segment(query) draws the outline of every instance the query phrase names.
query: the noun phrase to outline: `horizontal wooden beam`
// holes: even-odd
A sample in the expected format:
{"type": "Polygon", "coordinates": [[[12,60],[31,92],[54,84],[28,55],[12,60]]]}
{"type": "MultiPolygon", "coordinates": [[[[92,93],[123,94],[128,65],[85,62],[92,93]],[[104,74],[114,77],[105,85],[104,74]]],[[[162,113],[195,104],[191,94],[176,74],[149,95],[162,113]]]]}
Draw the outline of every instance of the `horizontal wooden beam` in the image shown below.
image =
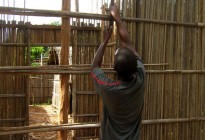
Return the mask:
{"type": "MultiPolygon", "coordinates": [[[[166,66],[170,64],[167,63],[154,63],[150,64],[142,64],[145,66],[166,66]]],[[[72,64],[74,65],[69,65],[69,67],[89,67],[92,65],[90,64],[72,64]]],[[[112,67],[115,65],[111,64],[106,63],[107,64],[103,63],[105,64],[102,64],[102,67],[112,67]]],[[[114,45],[112,43],[109,44],[114,45]]]]}
{"type": "MultiPolygon", "coordinates": [[[[61,66],[54,65],[52,66],[34,66],[15,66],[7,67],[9,66],[4,67],[0,67],[0,73],[11,74],[89,74],[91,71],[91,67],[84,68],[76,67],[70,67],[65,65],[61,66]]],[[[102,68],[106,71],[105,72],[113,73],[115,71],[111,71],[110,72],[111,68],[102,68]]]]}
{"type": "Polygon", "coordinates": [[[151,73],[156,74],[161,74],[165,73],[174,74],[205,74],[205,70],[147,70],[146,73],[150,73],[151,75],[151,73]]]}
{"type": "MultiPolygon", "coordinates": [[[[62,66],[58,66],[54,65],[56,66],[22,66],[0,67],[0,73],[11,74],[48,74],[89,74],[91,71],[91,67],[76,67],[62,66]]],[[[146,70],[146,73],[150,74],[154,73],[152,74],[205,74],[205,70],[146,70]]],[[[103,69],[105,73],[114,73],[116,72],[112,69],[114,68],[101,68],[103,69]]]]}
{"type": "MultiPolygon", "coordinates": [[[[42,46],[49,47],[61,47],[61,43],[30,43],[30,45],[29,43],[30,47],[37,47],[35,46],[42,47],[42,46]]],[[[26,43],[0,43],[0,46],[13,47],[27,47],[28,44],[26,43]]],[[[101,44],[99,43],[77,43],[77,46],[84,46],[93,47],[97,47],[101,44]]],[[[114,44],[115,43],[111,43],[106,46],[113,46],[114,44]]],[[[74,44],[70,43],[71,46],[74,44]]]]}
{"type": "Polygon", "coordinates": [[[71,117],[98,117],[100,115],[98,114],[78,114],[74,115],[71,115],[71,117]]]}
{"type": "Polygon", "coordinates": [[[8,119],[0,119],[0,123],[9,123],[20,122],[24,122],[25,120],[25,118],[12,118],[8,119]]]}
{"type": "Polygon", "coordinates": [[[61,28],[61,26],[49,25],[33,25],[28,22],[26,22],[22,24],[19,24],[22,22],[20,22],[17,24],[10,23],[6,23],[6,21],[4,20],[0,20],[0,28],[13,28],[28,29],[40,29],[49,30],[47,29],[52,30],[60,30],[61,28]]]}
{"type": "Polygon", "coordinates": [[[61,125],[39,126],[35,126],[19,127],[1,127],[0,130],[0,135],[5,135],[18,134],[22,133],[39,132],[55,131],[64,130],[79,130],[91,128],[99,128],[100,126],[99,122],[98,124],[66,124],[61,125]]]}
{"type": "Polygon", "coordinates": [[[43,80],[52,81],[58,81],[60,80],[55,80],[52,78],[46,78],[36,77],[32,77],[32,76],[28,78],[33,79],[43,80]]]}
{"type": "MultiPolygon", "coordinates": [[[[61,25],[57,26],[53,25],[38,25],[26,24],[29,22],[27,22],[24,24],[10,24],[5,22],[7,21],[1,20],[0,21],[0,28],[15,28],[30,29],[37,29],[52,30],[59,30],[60,32],[61,28],[61,25]]],[[[86,31],[101,31],[101,27],[97,27],[83,26],[72,26],[71,24],[71,30],[86,31]]]]}
{"type": "MultiPolygon", "coordinates": [[[[75,18],[83,18],[101,20],[111,20],[111,19],[110,15],[93,14],[89,13],[84,13],[70,12],[64,11],[46,10],[31,9],[23,8],[5,7],[3,7],[1,5],[0,10],[1,14],[19,15],[30,16],[38,16],[57,17],[66,17],[64,16],[75,18]]],[[[129,17],[122,17],[122,20],[127,21],[139,22],[150,23],[160,24],[171,25],[180,26],[199,27],[205,27],[205,23],[198,22],[194,23],[189,23],[174,21],[170,21],[154,19],[135,18],[129,17]]]]}
{"type": "Polygon", "coordinates": [[[25,94],[0,94],[0,98],[11,98],[15,97],[16,98],[20,98],[25,97],[25,94]]]}
{"type": "Polygon", "coordinates": [[[0,43],[0,46],[15,46],[13,47],[19,46],[20,47],[28,45],[25,43],[0,43]]]}
{"type": "Polygon", "coordinates": [[[179,118],[165,119],[159,119],[147,120],[143,120],[142,123],[143,125],[158,124],[174,123],[181,123],[194,122],[205,121],[205,117],[193,117],[189,118],[179,118]]]}
{"type": "MultiPolygon", "coordinates": [[[[93,128],[99,128],[100,126],[100,124],[99,123],[87,124],[83,123],[85,124],[71,124],[55,125],[51,125],[37,126],[33,126],[15,127],[0,127],[0,135],[8,135],[24,133],[37,132],[46,132],[51,131],[68,130],[79,130],[93,128]]],[[[205,117],[193,117],[189,118],[180,118],[164,119],[160,119],[146,120],[142,120],[142,125],[146,125],[163,124],[181,123],[199,122],[204,121],[205,121],[205,117]]]]}
{"type": "Polygon", "coordinates": [[[98,94],[97,91],[76,91],[75,93],[78,95],[93,95],[98,94]]]}
{"type": "Polygon", "coordinates": [[[75,140],[89,140],[96,139],[97,138],[98,140],[99,136],[88,136],[86,137],[76,137],[75,140]]]}
{"type": "Polygon", "coordinates": [[[53,86],[30,86],[30,88],[53,88],[53,86]]]}
{"type": "Polygon", "coordinates": [[[107,15],[108,16],[104,15],[96,14],[86,13],[70,12],[66,11],[52,10],[33,9],[21,8],[8,7],[4,7],[0,6],[0,10],[1,14],[19,15],[30,16],[37,16],[54,17],[64,17],[69,16],[67,17],[82,18],[94,19],[105,20],[110,20],[111,18],[111,17],[107,15]]]}

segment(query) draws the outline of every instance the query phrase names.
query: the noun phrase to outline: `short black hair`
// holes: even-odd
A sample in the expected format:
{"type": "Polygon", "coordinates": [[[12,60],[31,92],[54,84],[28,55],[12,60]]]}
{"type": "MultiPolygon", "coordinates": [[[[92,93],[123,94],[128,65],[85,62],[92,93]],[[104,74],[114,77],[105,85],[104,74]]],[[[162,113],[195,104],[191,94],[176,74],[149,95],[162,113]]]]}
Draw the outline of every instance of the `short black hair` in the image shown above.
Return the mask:
{"type": "Polygon", "coordinates": [[[120,77],[124,78],[132,76],[136,71],[137,65],[136,56],[129,48],[125,47],[122,47],[118,49],[115,55],[114,64],[114,69],[120,77]]]}

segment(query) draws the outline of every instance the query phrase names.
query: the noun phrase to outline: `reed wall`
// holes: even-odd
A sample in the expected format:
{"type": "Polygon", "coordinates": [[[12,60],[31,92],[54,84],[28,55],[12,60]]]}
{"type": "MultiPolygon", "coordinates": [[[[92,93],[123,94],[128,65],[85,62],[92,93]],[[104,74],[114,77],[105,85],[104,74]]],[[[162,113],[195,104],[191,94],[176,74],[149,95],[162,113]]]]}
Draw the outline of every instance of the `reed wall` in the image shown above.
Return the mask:
{"type": "MultiPolygon", "coordinates": [[[[116,0],[117,4],[121,6],[122,17],[138,18],[134,20],[125,20],[124,22],[131,36],[132,42],[142,58],[146,68],[146,85],[142,127],[142,140],[179,140],[183,139],[190,140],[205,140],[204,126],[205,112],[204,96],[205,88],[205,71],[205,28],[204,24],[205,20],[205,0],[145,0],[141,1],[129,0],[116,0]]],[[[17,32],[9,25],[1,26],[2,43],[7,43],[7,48],[5,44],[1,44],[0,54],[1,56],[1,66],[22,66],[28,64],[24,57],[26,53],[24,46],[30,47],[34,44],[43,44],[47,46],[55,46],[60,44],[60,28],[51,26],[32,26],[25,28],[24,32],[30,37],[21,36],[21,31],[15,39],[24,39],[17,42],[11,41],[12,35],[17,32]],[[10,32],[5,38],[3,34],[10,32]],[[9,53],[4,53],[13,51],[13,55],[9,53]]],[[[81,74],[71,74],[72,87],[71,91],[72,99],[72,114],[74,121],[80,123],[99,122],[101,115],[101,107],[100,100],[96,92],[90,79],[90,75],[82,72],[81,74]]],[[[73,24],[71,30],[71,47],[72,49],[71,64],[77,67],[91,63],[101,40],[101,28],[104,29],[104,24],[100,24],[100,29],[98,26],[100,22],[96,20],[81,19],[79,23],[75,18],[71,20],[73,24]]],[[[18,93],[24,93],[20,97],[24,99],[25,104],[18,107],[19,111],[25,109],[25,105],[28,101],[26,89],[26,85],[11,79],[19,79],[23,83],[27,81],[24,75],[8,75],[2,79],[1,88],[1,115],[5,118],[12,118],[20,115],[6,112],[5,110],[12,110],[11,103],[18,104],[18,98],[13,98],[13,94],[18,93]],[[12,98],[6,93],[12,94],[12,98]],[[16,87],[11,89],[11,86],[16,87]]],[[[115,50],[120,44],[119,37],[114,29],[114,35],[111,41],[111,45],[107,47],[103,63],[106,64],[107,69],[113,61],[113,55],[115,50]]],[[[98,129],[91,129],[75,131],[75,137],[99,136],[98,129]]],[[[114,74],[108,74],[112,79],[114,74]]],[[[22,123],[26,123],[26,116],[22,123]]]]}

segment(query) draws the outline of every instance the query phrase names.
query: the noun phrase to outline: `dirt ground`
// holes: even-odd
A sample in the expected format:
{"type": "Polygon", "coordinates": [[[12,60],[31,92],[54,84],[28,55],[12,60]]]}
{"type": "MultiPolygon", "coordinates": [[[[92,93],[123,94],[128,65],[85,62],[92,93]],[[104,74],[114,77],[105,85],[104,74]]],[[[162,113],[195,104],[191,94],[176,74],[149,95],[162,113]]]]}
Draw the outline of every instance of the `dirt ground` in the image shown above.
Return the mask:
{"type": "MultiPolygon", "coordinates": [[[[57,114],[56,110],[53,109],[51,105],[42,105],[40,106],[30,106],[29,109],[29,125],[31,126],[46,125],[50,125],[57,124],[57,119],[58,121],[57,114]]],[[[57,131],[52,131],[50,132],[40,132],[30,133],[29,136],[29,140],[57,140],[57,131]]],[[[72,139],[71,138],[71,132],[68,132],[68,140],[72,139]]]]}

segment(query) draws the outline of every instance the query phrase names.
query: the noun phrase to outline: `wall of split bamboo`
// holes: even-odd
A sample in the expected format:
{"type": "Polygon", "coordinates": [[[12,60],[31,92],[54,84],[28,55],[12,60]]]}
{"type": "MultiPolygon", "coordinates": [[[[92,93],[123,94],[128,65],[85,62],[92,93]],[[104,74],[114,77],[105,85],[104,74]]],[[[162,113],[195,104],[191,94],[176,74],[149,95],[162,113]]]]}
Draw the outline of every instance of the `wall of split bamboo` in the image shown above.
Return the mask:
{"type": "MultiPolygon", "coordinates": [[[[148,64],[157,63],[167,63],[170,65],[164,66],[150,66],[145,68],[148,70],[205,70],[205,64],[204,27],[180,25],[148,23],[137,23],[137,32],[135,33],[136,46],[144,62],[148,64]]],[[[180,73],[176,74],[160,73],[162,74],[147,73],[146,91],[145,98],[145,104],[143,116],[143,120],[164,119],[190,118],[193,117],[205,117],[204,95],[205,89],[204,85],[205,77],[204,73],[185,73],[187,74],[180,73]]],[[[197,0],[193,1],[181,0],[176,1],[174,0],[146,0],[134,2],[138,6],[129,8],[137,11],[137,17],[141,18],[180,22],[187,23],[196,23],[200,22],[204,23],[205,19],[205,13],[204,0],[197,0]]],[[[181,139],[191,140],[195,139],[199,140],[203,140],[205,136],[204,130],[205,122],[195,121],[188,122],[167,123],[166,124],[160,123],[147,125],[143,125],[142,130],[142,139],[145,140],[150,139],[165,140],[183,140],[181,139]]]]}
{"type": "MultiPolygon", "coordinates": [[[[4,74],[0,74],[0,127],[19,126],[23,126],[28,124],[28,113],[27,90],[28,84],[27,82],[28,76],[20,75],[4,74]]],[[[27,64],[25,64],[26,48],[21,45],[22,46],[11,45],[13,46],[4,46],[0,45],[0,66],[23,66],[27,64]]],[[[25,31],[26,30],[13,28],[0,27],[0,43],[21,43],[25,41],[26,39],[24,35],[25,31]]],[[[15,134],[17,135],[8,136],[8,135],[4,136],[0,136],[0,139],[11,139],[20,140],[27,137],[26,136],[25,134],[15,134]]],[[[18,23],[14,21],[10,22],[8,22],[9,26],[11,24],[15,25],[18,24],[23,24],[22,22],[18,23]]],[[[4,24],[6,22],[2,20],[1,19],[0,24],[4,24]]]]}
{"type": "Polygon", "coordinates": [[[52,75],[34,75],[36,76],[31,76],[30,79],[30,104],[32,105],[45,103],[50,104],[52,103],[52,94],[53,88],[54,76],[52,75]]]}
{"type": "MultiPolygon", "coordinates": [[[[49,102],[52,98],[51,99],[52,93],[53,80],[53,75],[38,75],[38,78],[30,78],[30,81],[28,75],[8,74],[0,74],[0,86],[1,84],[0,93],[0,127],[12,127],[23,126],[28,125],[28,112],[29,102],[42,103],[49,102]]],[[[29,58],[29,47],[34,46],[51,46],[55,45],[59,46],[60,38],[59,34],[61,28],[53,26],[30,26],[30,23],[26,23],[22,22],[16,23],[16,21],[5,21],[1,20],[0,23],[0,67],[9,66],[23,66],[30,65],[29,58]]],[[[18,140],[27,139],[27,134],[16,134],[14,135],[10,135],[0,136],[0,139],[8,140],[6,139],[18,140]]]]}
{"type": "MultiPolygon", "coordinates": [[[[99,98],[97,93],[94,89],[92,81],[90,78],[90,74],[83,74],[79,75],[72,75],[72,91],[73,107],[72,112],[74,120],[74,122],[79,123],[84,123],[99,122],[99,103],[98,98],[99,98]]],[[[100,38],[101,30],[99,27],[96,27],[98,23],[97,24],[98,21],[82,19],[84,20],[80,23],[77,23],[77,25],[75,21],[75,26],[82,27],[82,29],[80,30],[73,30],[72,35],[71,35],[73,43],[72,50],[72,64],[74,65],[91,64],[93,58],[96,50],[100,42],[100,38]],[[91,30],[87,27],[94,27],[95,25],[96,29],[97,30],[91,30]],[[81,44],[89,44],[85,45],[79,45],[81,44]],[[94,45],[89,45],[90,44],[92,44],[94,45]]],[[[74,136],[75,138],[84,137],[93,137],[98,136],[99,130],[95,128],[91,128],[93,129],[79,130],[78,130],[74,132],[74,136]]]]}

